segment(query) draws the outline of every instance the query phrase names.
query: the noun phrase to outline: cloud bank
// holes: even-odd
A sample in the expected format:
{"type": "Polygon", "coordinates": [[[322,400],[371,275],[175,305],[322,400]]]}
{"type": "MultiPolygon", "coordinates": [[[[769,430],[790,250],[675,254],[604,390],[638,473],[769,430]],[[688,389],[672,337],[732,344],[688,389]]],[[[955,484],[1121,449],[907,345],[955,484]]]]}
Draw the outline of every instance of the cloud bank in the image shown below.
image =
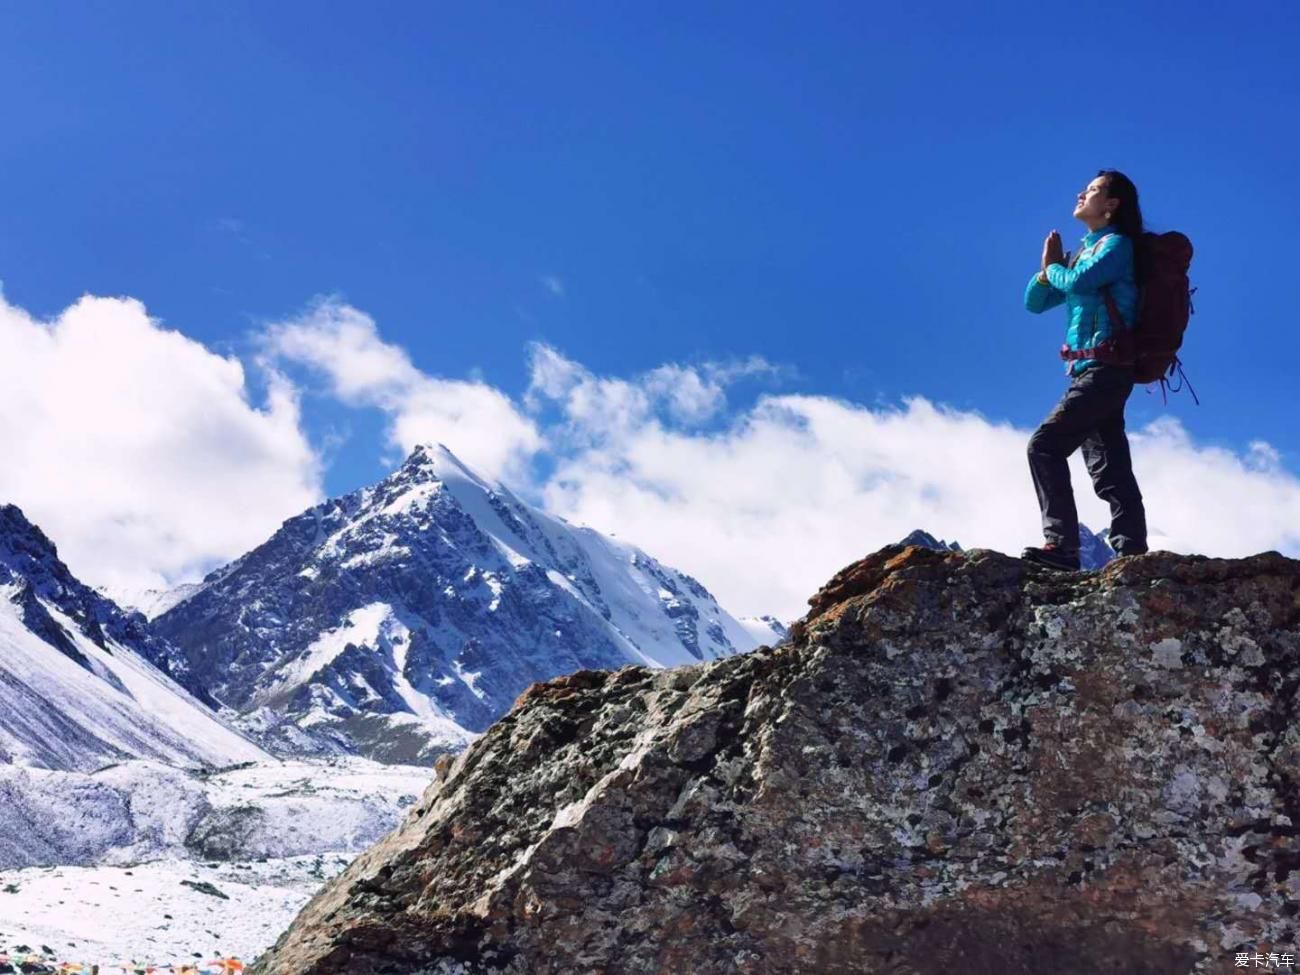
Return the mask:
{"type": "MultiPolygon", "coordinates": [[[[840,400],[807,395],[768,395],[738,414],[724,430],[706,433],[672,428],[654,420],[633,426],[601,419],[603,414],[579,410],[581,434],[542,489],[549,510],[639,543],[660,558],[695,574],[735,613],[771,612],[788,621],[804,613],[807,598],[839,568],[918,527],[960,544],[1017,554],[1025,544],[1041,544],[1038,509],[1024,452],[1031,431],[914,397],[900,407],[873,409],[840,400]]],[[[1177,419],[1164,418],[1129,434],[1147,512],[1151,548],[1234,558],[1270,549],[1300,556],[1300,480],[1279,466],[1276,451],[1257,441],[1244,453],[1195,445],[1177,419]]],[[[1096,497],[1079,454],[1070,465],[1081,520],[1096,531],[1109,525],[1109,508],[1096,497]]]]}
{"type": "MultiPolygon", "coordinates": [[[[1041,543],[1038,509],[1024,452],[1031,430],[913,396],[896,407],[875,408],[822,396],[764,394],[737,409],[728,394],[742,378],[786,379],[790,373],[757,357],[693,365],[669,363],[631,377],[599,376],[553,347],[538,343],[529,349],[530,384],[517,402],[499,390],[421,375],[403,351],[382,341],[374,322],[363,315],[341,355],[322,354],[355,310],[336,305],[325,316],[313,312],[292,333],[310,335],[310,354],[276,339],[282,353],[317,366],[346,400],[358,386],[385,385],[391,422],[390,436],[405,448],[417,440],[437,440],[561,516],[632,541],[659,558],[699,577],[732,611],[747,615],[769,612],[788,620],[802,614],[807,598],[839,567],[919,527],[960,544],[1017,554],[1024,545],[1041,543]],[[426,411],[416,423],[411,393],[427,385],[427,397],[463,405],[426,411]],[[540,453],[549,461],[544,479],[529,479],[529,460],[540,453]]],[[[1300,480],[1282,467],[1276,449],[1258,440],[1241,452],[1196,445],[1176,418],[1163,418],[1130,433],[1137,474],[1146,499],[1151,547],[1229,557],[1273,549],[1300,555],[1300,480]]],[[[1081,520],[1098,530],[1109,525],[1109,509],[1094,494],[1080,455],[1074,456],[1071,468],[1081,520]]]]}
{"type": "Polygon", "coordinates": [[[280,375],[269,371],[264,404],[252,404],[243,365],[151,320],[142,304],[130,299],[84,297],[51,321],[40,321],[0,299],[0,501],[18,504],[56,543],[65,562],[86,581],[122,589],[158,586],[197,574],[265,540],[286,519],[321,498],[321,473],[317,457],[303,432],[296,391],[280,375]]]}
{"type": "MultiPolygon", "coordinates": [[[[914,396],[896,406],[872,407],[822,396],[772,392],[790,373],[759,358],[696,364],[667,363],[633,376],[600,376],[547,344],[528,348],[529,386],[517,397],[477,380],[424,373],[364,312],[335,300],[319,301],[296,318],[265,327],[255,362],[270,384],[264,405],[252,405],[241,365],[151,321],[136,301],[86,298],[51,323],[36,322],[15,307],[0,306],[0,372],[1,498],[17,501],[66,551],[74,568],[95,582],[162,577],[178,582],[189,570],[237,557],[320,495],[320,462],[310,446],[291,373],[300,372],[341,403],[383,411],[389,459],[419,442],[442,441],[471,465],[568,519],[615,535],[698,577],[733,613],[798,617],[810,595],[840,567],[917,527],[970,547],[1017,551],[1042,539],[1025,453],[1030,430],[914,396]]],[[[1239,450],[1196,444],[1177,419],[1163,418],[1130,433],[1136,471],[1145,496],[1153,548],[1228,557],[1272,549],[1300,556],[1300,482],[1269,443],[1255,440],[1239,450]]],[[[1072,468],[1081,519],[1096,530],[1110,519],[1076,455],[1072,468]]]]}
{"type": "Polygon", "coordinates": [[[543,446],[542,437],[533,420],[519,411],[508,395],[481,382],[434,377],[418,370],[402,348],[383,341],[371,316],[345,304],[329,299],[318,302],[299,318],[270,325],[262,338],[263,362],[277,364],[286,361],[304,365],[325,377],[334,395],[345,404],[378,408],[388,416],[388,446],[405,455],[418,443],[436,441],[458,445],[458,453],[464,461],[489,478],[519,480],[530,457],[543,446]]]}

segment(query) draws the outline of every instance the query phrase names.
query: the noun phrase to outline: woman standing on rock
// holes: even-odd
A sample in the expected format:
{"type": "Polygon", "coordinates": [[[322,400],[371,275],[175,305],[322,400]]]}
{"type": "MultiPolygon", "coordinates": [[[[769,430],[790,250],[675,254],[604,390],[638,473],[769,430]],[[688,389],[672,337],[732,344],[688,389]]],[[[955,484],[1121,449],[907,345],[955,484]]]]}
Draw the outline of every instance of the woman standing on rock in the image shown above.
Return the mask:
{"type": "Polygon", "coordinates": [[[1142,238],[1143,224],[1136,186],[1119,171],[1104,170],[1079,194],[1073,215],[1089,229],[1073,262],[1063,253],[1060,235],[1053,229],[1044,242],[1041,268],[1025,289],[1025,307],[1035,314],[1064,303],[1067,310],[1066,342],[1061,351],[1071,382],[1062,399],[1029,439],[1028,460],[1041,511],[1044,546],[1026,548],[1021,557],[1056,569],[1079,570],[1079,529],[1067,458],[1080,446],[1097,495],[1109,504],[1112,518],[1109,543],[1120,556],[1147,552],[1147,534],[1143,501],[1132,470],[1129,444],[1125,433],[1124,408],[1134,385],[1132,329],[1138,304],[1133,245],[1142,238]]]}

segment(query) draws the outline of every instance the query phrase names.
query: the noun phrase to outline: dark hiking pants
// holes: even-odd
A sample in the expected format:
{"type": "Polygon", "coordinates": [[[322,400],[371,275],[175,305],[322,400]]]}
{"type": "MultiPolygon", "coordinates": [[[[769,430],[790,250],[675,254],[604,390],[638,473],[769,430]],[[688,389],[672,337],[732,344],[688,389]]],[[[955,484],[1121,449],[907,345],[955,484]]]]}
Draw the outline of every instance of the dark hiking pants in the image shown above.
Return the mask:
{"type": "Polygon", "coordinates": [[[1028,461],[1040,505],[1044,538],[1066,551],[1075,552],[1079,546],[1078,520],[1067,458],[1080,446],[1097,495],[1109,504],[1111,515],[1110,546],[1122,554],[1135,554],[1147,551],[1147,532],[1142,497],[1133,474],[1128,440],[1125,433],[1124,408],[1134,386],[1133,369],[1096,363],[1074,378],[1062,399],[1029,439],[1028,461]]]}

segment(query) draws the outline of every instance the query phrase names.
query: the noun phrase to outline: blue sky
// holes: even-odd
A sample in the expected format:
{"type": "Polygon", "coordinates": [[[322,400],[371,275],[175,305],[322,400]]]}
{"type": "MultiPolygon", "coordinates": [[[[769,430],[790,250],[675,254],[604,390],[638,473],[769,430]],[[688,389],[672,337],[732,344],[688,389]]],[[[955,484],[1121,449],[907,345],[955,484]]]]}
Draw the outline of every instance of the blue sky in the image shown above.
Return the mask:
{"type": "MultiPolygon", "coordinates": [[[[1124,169],[1139,185],[1149,224],[1191,236],[1196,305],[1183,356],[1201,402],[1133,392],[1130,430],[1172,415],[1196,446],[1238,452],[1264,441],[1276,474],[1300,472],[1293,373],[1296,329],[1289,239],[1296,226],[1300,139],[1292,118],[1300,93],[1292,55],[1300,14],[1290,2],[1199,9],[1147,3],[1081,6],[805,4],[98,4],[8,4],[0,14],[2,217],[0,276],[8,304],[50,321],[84,294],[138,298],[154,317],[215,353],[243,360],[253,403],[266,391],[254,362],[266,323],[295,319],[326,294],[371,318],[381,339],[427,376],[481,382],[520,402],[535,379],[537,342],[598,377],[639,377],[667,363],[700,367],[758,356],[774,369],[739,371],[702,430],[723,430],[763,395],[821,396],[877,408],[915,396],[1027,432],[1048,412],[1066,383],[1058,359],[1063,317],[1027,315],[1020,300],[1047,231],[1059,228],[1071,248],[1084,229],[1070,217],[1074,195],[1102,166],[1124,169]]],[[[324,457],[319,488],[332,495],[372,481],[383,466],[392,410],[341,398],[299,361],[281,365],[299,386],[304,436],[324,457]]],[[[563,461],[549,454],[532,460],[546,470],[563,461]]]]}

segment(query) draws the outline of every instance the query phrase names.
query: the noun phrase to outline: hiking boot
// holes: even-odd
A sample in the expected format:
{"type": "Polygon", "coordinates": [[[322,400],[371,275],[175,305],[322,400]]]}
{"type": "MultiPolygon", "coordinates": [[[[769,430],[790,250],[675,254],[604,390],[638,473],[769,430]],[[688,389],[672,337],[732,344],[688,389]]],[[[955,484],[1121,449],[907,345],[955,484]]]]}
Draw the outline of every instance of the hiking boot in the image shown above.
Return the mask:
{"type": "Polygon", "coordinates": [[[1048,542],[1041,547],[1028,547],[1023,550],[1021,558],[1050,568],[1065,571],[1080,571],[1079,551],[1066,551],[1055,543],[1048,542]]]}

